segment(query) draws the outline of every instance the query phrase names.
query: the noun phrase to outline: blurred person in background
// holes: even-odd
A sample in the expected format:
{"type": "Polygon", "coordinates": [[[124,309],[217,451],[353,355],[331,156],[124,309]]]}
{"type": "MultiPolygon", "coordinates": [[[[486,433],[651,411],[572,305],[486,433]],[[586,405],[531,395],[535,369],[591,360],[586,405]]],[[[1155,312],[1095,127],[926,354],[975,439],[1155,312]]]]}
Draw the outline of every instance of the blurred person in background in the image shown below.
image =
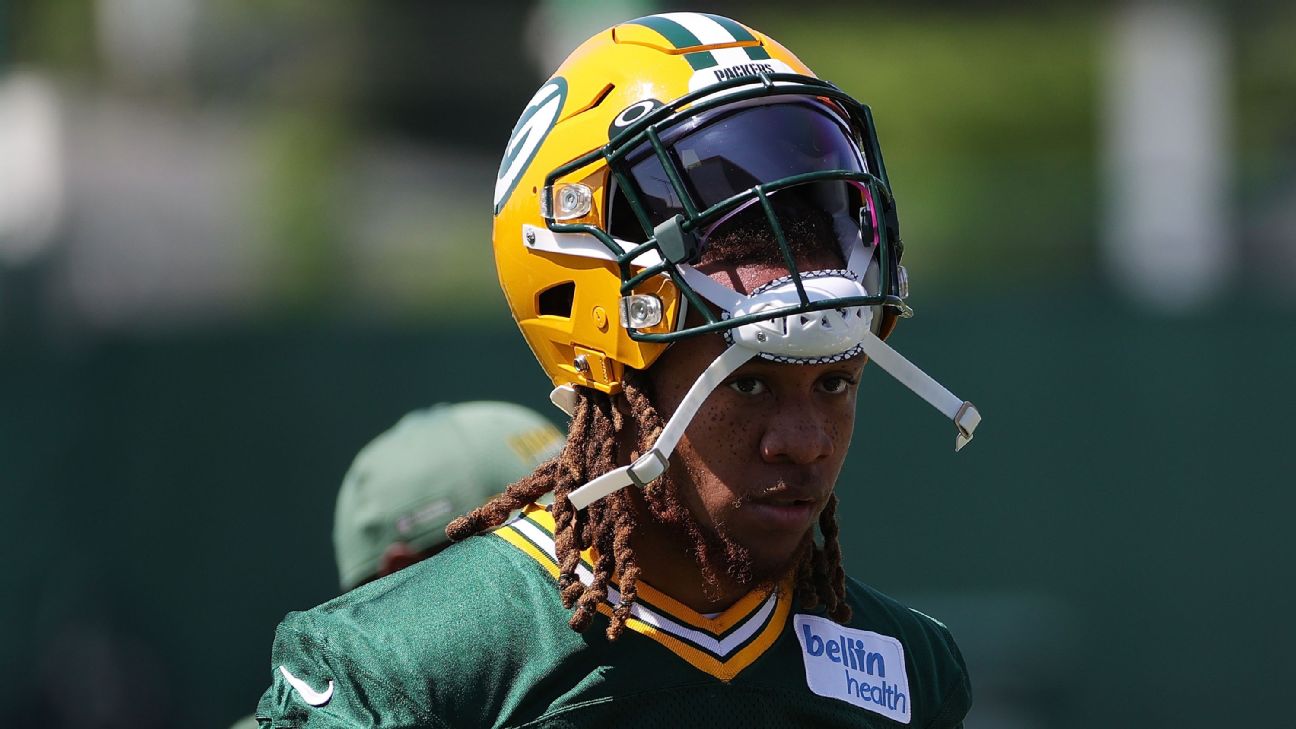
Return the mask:
{"type": "MultiPolygon", "coordinates": [[[[695,12],[641,17],[598,34],[579,47],[528,103],[509,141],[495,186],[495,253],[500,282],[525,339],[556,387],[550,397],[574,419],[560,456],[446,529],[459,544],[408,571],[283,620],[271,656],[275,677],[257,709],[261,727],[899,726],[960,728],[972,700],[962,656],[945,626],[844,575],[835,489],[854,429],[858,381],[867,357],[954,421],[957,449],[969,441],[980,415],[883,342],[907,309],[898,222],[870,111],[811,71],[773,39],[727,18],[695,12]]],[[[902,545],[886,545],[874,556],[885,560],[902,545]]]]}
{"type": "MultiPolygon", "coordinates": [[[[563,435],[552,423],[528,408],[506,402],[478,401],[453,404],[440,404],[408,413],[394,426],[377,437],[359,452],[343,480],[336,504],[333,538],[340,588],[343,593],[428,558],[450,545],[444,530],[451,520],[480,506],[562,450],[563,435]]],[[[255,717],[249,716],[236,723],[231,729],[249,729],[257,726],[255,717]]]]}
{"type": "Polygon", "coordinates": [[[564,439],[560,431],[546,419],[526,407],[504,402],[482,401],[439,405],[409,413],[359,452],[339,491],[333,537],[340,587],[343,592],[426,559],[449,545],[444,529],[453,519],[475,509],[560,451],[564,439]]]}

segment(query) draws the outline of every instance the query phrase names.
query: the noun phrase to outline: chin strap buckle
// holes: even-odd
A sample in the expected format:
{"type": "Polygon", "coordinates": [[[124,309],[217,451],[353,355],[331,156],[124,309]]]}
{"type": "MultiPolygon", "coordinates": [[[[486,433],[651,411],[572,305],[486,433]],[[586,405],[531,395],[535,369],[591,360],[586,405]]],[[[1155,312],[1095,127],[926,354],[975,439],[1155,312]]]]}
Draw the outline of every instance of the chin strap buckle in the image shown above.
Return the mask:
{"type": "Polygon", "coordinates": [[[955,441],[955,452],[959,451],[973,439],[973,432],[981,421],[981,416],[975,406],[969,401],[964,401],[955,415],[953,421],[959,431],[955,441]]]}
{"type": "Polygon", "coordinates": [[[657,449],[653,448],[638,459],[627,468],[626,474],[636,486],[643,488],[663,474],[668,466],[668,458],[657,449]]]}
{"type": "Polygon", "coordinates": [[[668,464],[668,457],[655,448],[646,453],[629,466],[623,466],[595,479],[571,492],[567,497],[576,509],[581,510],[593,503],[627,486],[633,485],[643,488],[663,474],[668,464]]]}

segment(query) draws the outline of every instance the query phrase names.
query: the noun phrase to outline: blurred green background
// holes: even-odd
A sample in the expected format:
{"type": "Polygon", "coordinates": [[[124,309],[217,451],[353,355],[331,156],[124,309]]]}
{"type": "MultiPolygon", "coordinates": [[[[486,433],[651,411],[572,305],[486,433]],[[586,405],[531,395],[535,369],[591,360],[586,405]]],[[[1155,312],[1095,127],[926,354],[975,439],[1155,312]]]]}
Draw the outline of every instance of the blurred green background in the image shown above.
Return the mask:
{"type": "MultiPolygon", "coordinates": [[[[270,678],[269,639],[282,614],[327,600],[336,590],[330,538],[335,493],[355,451],[408,410],[441,400],[507,399],[547,411],[547,383],[510,322],[490,264],[489,194],[499,155],[518,112],[564,52],[595,29],[668,6],[650,2],[474,3],[186,0],[0,0],[0,547],[8,585],[0,604],[0,727],[223,727],[250,710],[270,678]]],[[[948,426],[888,377],[870,370],[859,404],[862,417],[840,489],[846,566],[854,575],[944,620],[961,640],[978,696],[967,728],[1283,726],[1293,672],[1296,557],[1285,532],[1296,508],[1288,434],[1296,400],[1296,10],[1282,3],[1070,5],[924,2],[902,3],[692,3],[771,33],[815,69],[873,106],[901,212],[916,318],[903,323],[892,343],[986,414],[976,442],[955,457],[948,426]]]]}

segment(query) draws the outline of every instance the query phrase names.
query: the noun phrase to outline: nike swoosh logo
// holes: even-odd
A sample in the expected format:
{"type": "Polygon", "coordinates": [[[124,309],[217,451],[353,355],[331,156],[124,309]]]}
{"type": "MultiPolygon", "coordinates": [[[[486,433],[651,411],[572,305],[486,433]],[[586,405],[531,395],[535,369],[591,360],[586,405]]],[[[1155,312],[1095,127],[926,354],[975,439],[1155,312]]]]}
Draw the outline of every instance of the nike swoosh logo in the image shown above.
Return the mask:
{"type": "Polygon", "coordinates": [[[306,683],[292,674],[282,665],[278,668],[285,679],[299,694],[306,703],[313,706],[321,706],[325,704],[331,699],[334,689],[334,682],[330,679],[325,691],[321,692],[316,691],[306,683]]]}

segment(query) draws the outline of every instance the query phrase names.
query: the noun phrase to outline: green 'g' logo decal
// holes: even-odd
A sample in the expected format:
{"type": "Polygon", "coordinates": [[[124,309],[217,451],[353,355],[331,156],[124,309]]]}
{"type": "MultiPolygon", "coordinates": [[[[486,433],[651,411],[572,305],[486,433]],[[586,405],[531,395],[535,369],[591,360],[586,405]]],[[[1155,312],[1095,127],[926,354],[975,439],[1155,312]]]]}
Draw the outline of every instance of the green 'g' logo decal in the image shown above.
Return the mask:
{"type": "Polygon", "coordinates": [[[555,77],[538,90],[527,105],[512,132],[497,174],[494,195],[494,213],[498,215],[524,173],[534,158],[541,144],[558,119],[567,94],[567,84],[564,78],[555,77]]]}

